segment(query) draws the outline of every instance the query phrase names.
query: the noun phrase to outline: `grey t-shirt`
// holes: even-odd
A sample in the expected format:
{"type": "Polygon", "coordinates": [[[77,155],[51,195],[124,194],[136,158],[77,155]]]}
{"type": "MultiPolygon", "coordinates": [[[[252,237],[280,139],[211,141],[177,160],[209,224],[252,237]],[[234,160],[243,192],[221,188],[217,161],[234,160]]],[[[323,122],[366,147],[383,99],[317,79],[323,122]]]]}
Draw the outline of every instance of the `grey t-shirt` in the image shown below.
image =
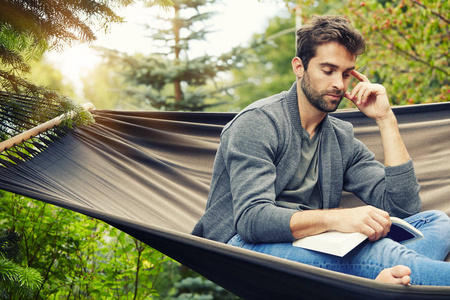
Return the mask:
{"type": "Polygon", "coordinates": [[[276,199],[277,205],[281,207],[289,208],[299,210],[319,209],[322,208],[322,198],[321,200],[318,184],[318,151],[320,142],[321,126],[319,127],[314,135],[311,139],[309,134],[306,130],[302,128],[302,141],[301,162],[298,167],[296,174],[276,199]]]}

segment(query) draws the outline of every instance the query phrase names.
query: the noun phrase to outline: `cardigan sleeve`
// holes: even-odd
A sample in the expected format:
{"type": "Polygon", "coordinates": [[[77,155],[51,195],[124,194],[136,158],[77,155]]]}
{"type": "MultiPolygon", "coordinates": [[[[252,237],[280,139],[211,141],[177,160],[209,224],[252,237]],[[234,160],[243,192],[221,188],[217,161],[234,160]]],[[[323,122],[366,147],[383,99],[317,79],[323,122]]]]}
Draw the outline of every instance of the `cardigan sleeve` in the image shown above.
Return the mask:
{"type": "Polygon", "coordinates": [[[226,169],[229,174],[233,205],[234,224],[237,232],[245,241],[254,243],[265,242],[283,242],[292,241],[293,237],[289,225],[291,217],[295,210],[280,207],[276,206],[275,183],[277,171],[275,163],[280,147],[279,139],[283,136],[269,117],[259,109],[251,110],[240,116],[222,133],[222,156],[226,169]]]}
{"type": "Polygon", "coordinates": [[[344,179],[344,189],[355,194],[366,203],[380,208],[390,213],[390,215],[404,218],[419,212],[422,206],[422,202],[419,193],[420,187],[415,174],[412,160],[398,166],[386,167],[379,162],[375,160],[374,155],[363,143],[355,138],[353,156],[345,172],[344,179]]]}

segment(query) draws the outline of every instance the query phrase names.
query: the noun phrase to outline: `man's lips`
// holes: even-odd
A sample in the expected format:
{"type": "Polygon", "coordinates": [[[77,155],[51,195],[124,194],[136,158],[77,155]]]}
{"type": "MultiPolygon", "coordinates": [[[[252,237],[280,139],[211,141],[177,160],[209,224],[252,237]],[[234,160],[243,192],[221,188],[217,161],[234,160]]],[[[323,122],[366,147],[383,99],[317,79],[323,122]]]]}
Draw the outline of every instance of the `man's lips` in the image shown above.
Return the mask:
{"type": "Polygon", "coordinates": [[[333,99],[340,100],[342,96],[341,94],[326,94],[327,96],[333,99]]]}

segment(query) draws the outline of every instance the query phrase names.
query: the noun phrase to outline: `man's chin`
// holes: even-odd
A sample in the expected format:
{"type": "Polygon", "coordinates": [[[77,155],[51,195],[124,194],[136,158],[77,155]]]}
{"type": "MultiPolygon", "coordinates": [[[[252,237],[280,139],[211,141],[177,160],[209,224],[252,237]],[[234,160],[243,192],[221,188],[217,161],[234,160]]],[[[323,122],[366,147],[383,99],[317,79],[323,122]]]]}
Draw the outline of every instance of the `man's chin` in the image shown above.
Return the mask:
{"type": "Polygon", "coordinates": [[[333,101],[330,103],[329,104],[326,109],[326,112],[331,113],[329,112],[333,112],[337,110],[341,101],[340,100],[338,101],[333,101]]]}
{"type": "Polygon", "coordinates": [[[340,97],[340,99],[326,99],[326,97],[322,97],[320,100],[314,99],[313,101],[308,98],[309,102],[317,109],[323,112],[328,113],[333,112],[337,110],[343,98],[344,97],[340,97]]]}

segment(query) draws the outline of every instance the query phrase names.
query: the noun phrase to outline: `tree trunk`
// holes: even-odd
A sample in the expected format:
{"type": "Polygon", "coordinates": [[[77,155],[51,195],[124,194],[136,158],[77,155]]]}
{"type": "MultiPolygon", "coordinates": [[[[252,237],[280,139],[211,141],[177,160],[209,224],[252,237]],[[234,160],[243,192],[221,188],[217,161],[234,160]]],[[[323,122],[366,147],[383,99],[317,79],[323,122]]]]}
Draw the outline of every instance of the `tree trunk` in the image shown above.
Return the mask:
{"type": "MultiPolygon", "coordinates": [[[[174,7],[175,12],[175,16],[173,24],[173,28],[175,37],[175,44],[174,48],[175,54],[175,66],[179,65],[179,61],[181,49],[179,44],[180,40],[180,31],[181,27],[180,20],[180,12],[179,14],[180,7],[176,5],[174,7]]],[[[178,79],[174,81],[174,92],[175,106],[175,110],[179,110],[179,103],[182,99],[182,96],[181,83],[178,79]]]]}

